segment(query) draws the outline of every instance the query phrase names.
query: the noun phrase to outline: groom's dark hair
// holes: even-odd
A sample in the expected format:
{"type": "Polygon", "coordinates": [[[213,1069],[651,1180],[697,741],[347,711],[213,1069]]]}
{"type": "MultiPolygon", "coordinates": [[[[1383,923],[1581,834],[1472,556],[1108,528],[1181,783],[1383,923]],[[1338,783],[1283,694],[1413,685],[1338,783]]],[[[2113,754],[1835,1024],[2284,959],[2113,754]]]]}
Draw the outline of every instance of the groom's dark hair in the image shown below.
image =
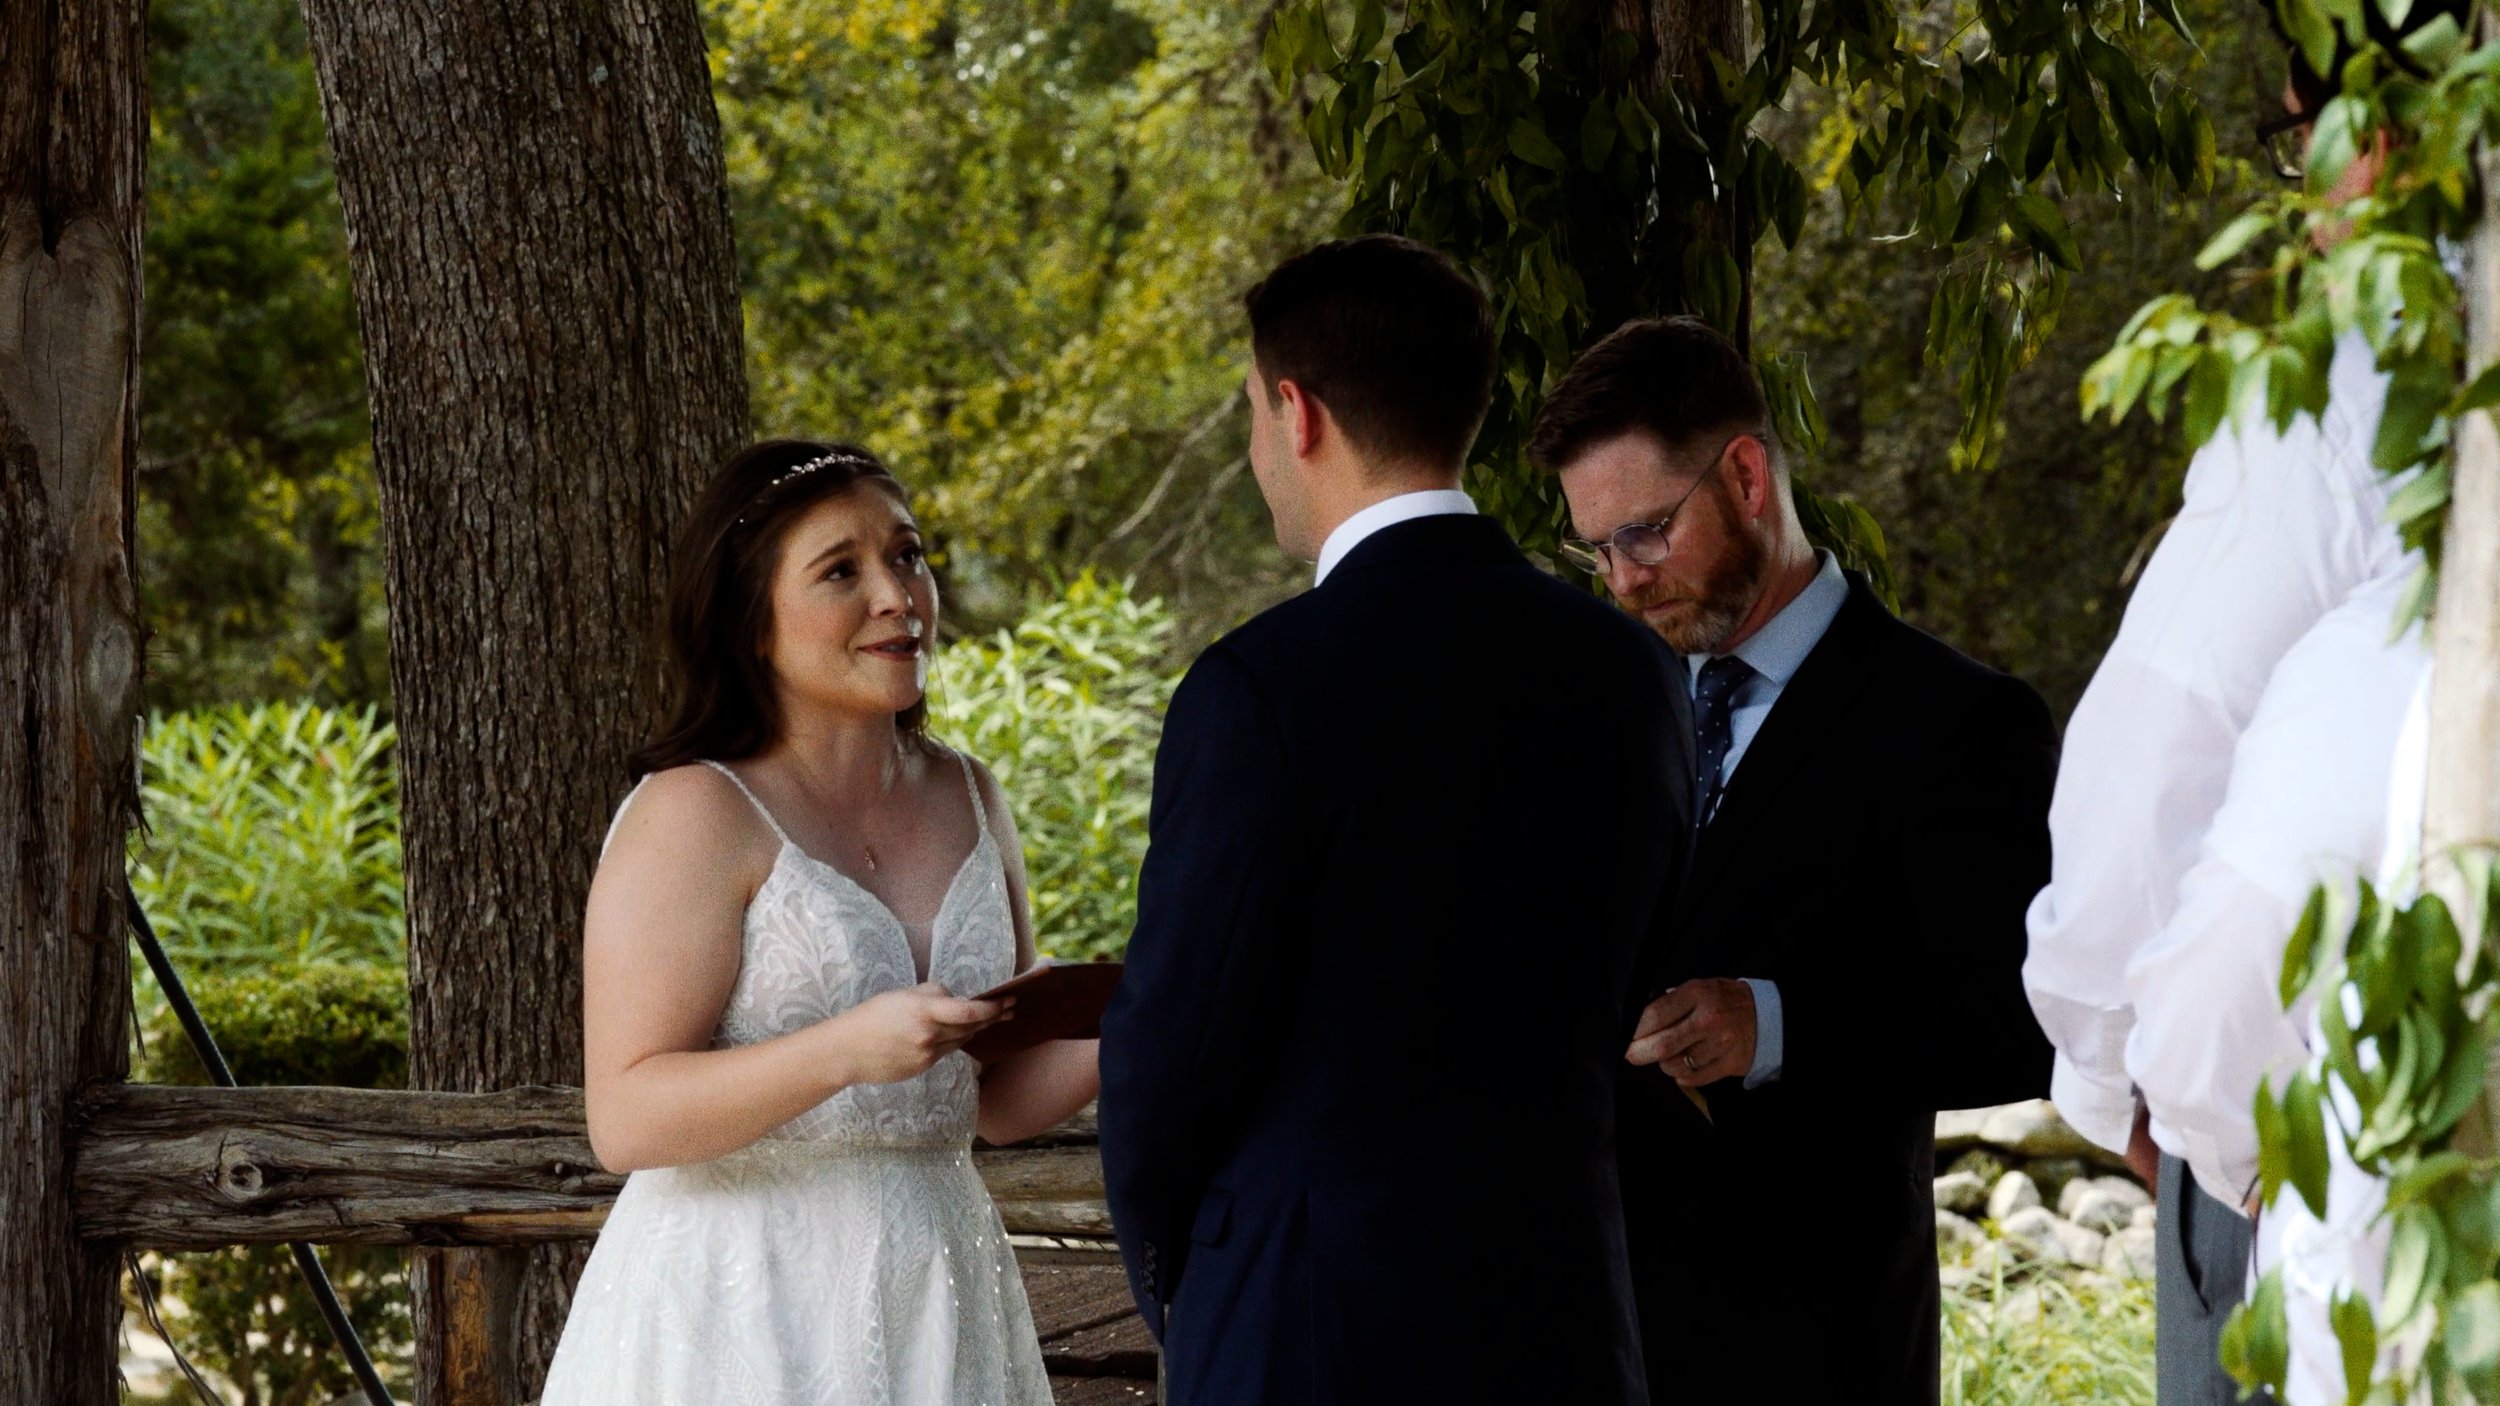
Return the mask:
{"type": "Polygon", "coordinates": [[[1244,295],[1259,376],[1272,405],[1279,380],[1290,380],[1325,407],[1356,448],[1375,461],[1435,469],[1461,466],[1488,409],[1495,372],[1495,339],[1490,308],[1480,288],[1445,256],[1408,238],[1376,234],[1322,244],[1286,261],[1244,295]]]}

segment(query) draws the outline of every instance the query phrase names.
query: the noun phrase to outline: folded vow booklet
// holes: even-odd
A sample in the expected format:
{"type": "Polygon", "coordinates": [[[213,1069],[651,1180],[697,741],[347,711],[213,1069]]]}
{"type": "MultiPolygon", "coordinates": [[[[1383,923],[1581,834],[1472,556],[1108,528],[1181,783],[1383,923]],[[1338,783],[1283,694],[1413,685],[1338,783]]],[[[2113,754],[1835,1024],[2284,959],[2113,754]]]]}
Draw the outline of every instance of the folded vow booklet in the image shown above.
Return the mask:
{"type": "Polygon", "coordinates": [[[1050,1040],[1095,1038],[1101,1018],[1119,981],[1124,964],[1117,962],[1057,962],[1046,960],[1005,983],[976,995],[984,1000],[1013,998],[1016,1003],[1012,1018],[983,1030],[962,1048],[983,1064],[1050,1040]]]}

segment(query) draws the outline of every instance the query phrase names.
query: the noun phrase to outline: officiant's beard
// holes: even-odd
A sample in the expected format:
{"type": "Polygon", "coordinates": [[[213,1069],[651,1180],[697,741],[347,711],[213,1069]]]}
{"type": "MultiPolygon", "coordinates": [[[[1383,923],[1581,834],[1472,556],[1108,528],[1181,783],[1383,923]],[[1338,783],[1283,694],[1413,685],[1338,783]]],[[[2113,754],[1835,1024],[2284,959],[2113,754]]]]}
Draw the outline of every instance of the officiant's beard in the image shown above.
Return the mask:
{"type": "Polygon", "coordinates": [[[1713,495],[1725,546],[1697,588],[1670,579],[1621,603],[1652,629],[1675,652],[1688,655],[1720,653],[1751,612],[1762,591],[1769,548],[1730,513],[1722,495],[1713,495]]]}

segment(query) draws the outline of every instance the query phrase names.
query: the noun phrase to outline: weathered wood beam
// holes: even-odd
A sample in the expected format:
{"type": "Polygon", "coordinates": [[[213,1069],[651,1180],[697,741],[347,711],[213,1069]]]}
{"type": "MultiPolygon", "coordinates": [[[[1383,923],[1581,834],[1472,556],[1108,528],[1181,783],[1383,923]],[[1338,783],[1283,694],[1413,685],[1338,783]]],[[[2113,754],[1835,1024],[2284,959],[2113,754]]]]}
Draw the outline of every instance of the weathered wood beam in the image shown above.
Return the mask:
{"type": "MultiPolygon", "coordinates": [[[[73,1192],[81,1233],[90,1238],[174,1250],[286,1241],[443,1246],[511,1246],[585,1239],[595,1235],[624,1177],[601,1170],[590,1150],[579,1089],[543,1087],[465,1094],[302,1088],[219,1089],[144,1085],[100,1085],[81,1095],[73,1192]]],[[[1100,1167],[1087,1119],[1018,1148],[977,1150],[976,1160],[1011,1234],[1109,1236],[1100,1167]]]]}

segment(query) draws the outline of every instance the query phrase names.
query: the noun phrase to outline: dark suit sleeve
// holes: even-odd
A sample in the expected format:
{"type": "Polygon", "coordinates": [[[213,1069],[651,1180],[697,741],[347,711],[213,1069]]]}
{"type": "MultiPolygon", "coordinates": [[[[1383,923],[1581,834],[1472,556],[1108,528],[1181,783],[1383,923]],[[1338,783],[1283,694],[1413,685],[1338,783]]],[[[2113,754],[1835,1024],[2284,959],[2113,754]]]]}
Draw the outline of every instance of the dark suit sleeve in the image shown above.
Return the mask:
{"type": "Polygon", "coordinates": [[[2021,985],[2026,909],[2049,875],[2048,812],[2057,754],[2054,726],[2039,695],[2017,680],[1992,678],[1913,761],[1898,795],[1865,797],[1864,825],[1888,829],[1888,840],[1863,846],[1872,863],[1840,878],[1857,889],[1845,909],[1863,916],[1861,928],[1823,935],[1832,960],[1780,983],[1785,1031],[1782,1083],[1866,1087],[1871,1070],[1881,1090],[1928,1110],[1986,1106],[2046,1095],[2052,1054],[2021,985]]]}
{"type": "Polygon", "coordinates": [[[1195,664],[1172,700],[1156,760],[1148,849],[1141,872],[1138,915],[1121,984],[1102,1022],[1100,1128],[1108,1200],[1136,1296],[1149,1325],[1160,1335],[1162,1306],[1170,1301],[1209,1174],[1227,1142],[1226,1120],[1257,1067],[1256,1013],[1285,966],[1275,918],[1291,876],[1288,764],[1275,718],[1246,667],[1220,644],[1195,664]]]}

